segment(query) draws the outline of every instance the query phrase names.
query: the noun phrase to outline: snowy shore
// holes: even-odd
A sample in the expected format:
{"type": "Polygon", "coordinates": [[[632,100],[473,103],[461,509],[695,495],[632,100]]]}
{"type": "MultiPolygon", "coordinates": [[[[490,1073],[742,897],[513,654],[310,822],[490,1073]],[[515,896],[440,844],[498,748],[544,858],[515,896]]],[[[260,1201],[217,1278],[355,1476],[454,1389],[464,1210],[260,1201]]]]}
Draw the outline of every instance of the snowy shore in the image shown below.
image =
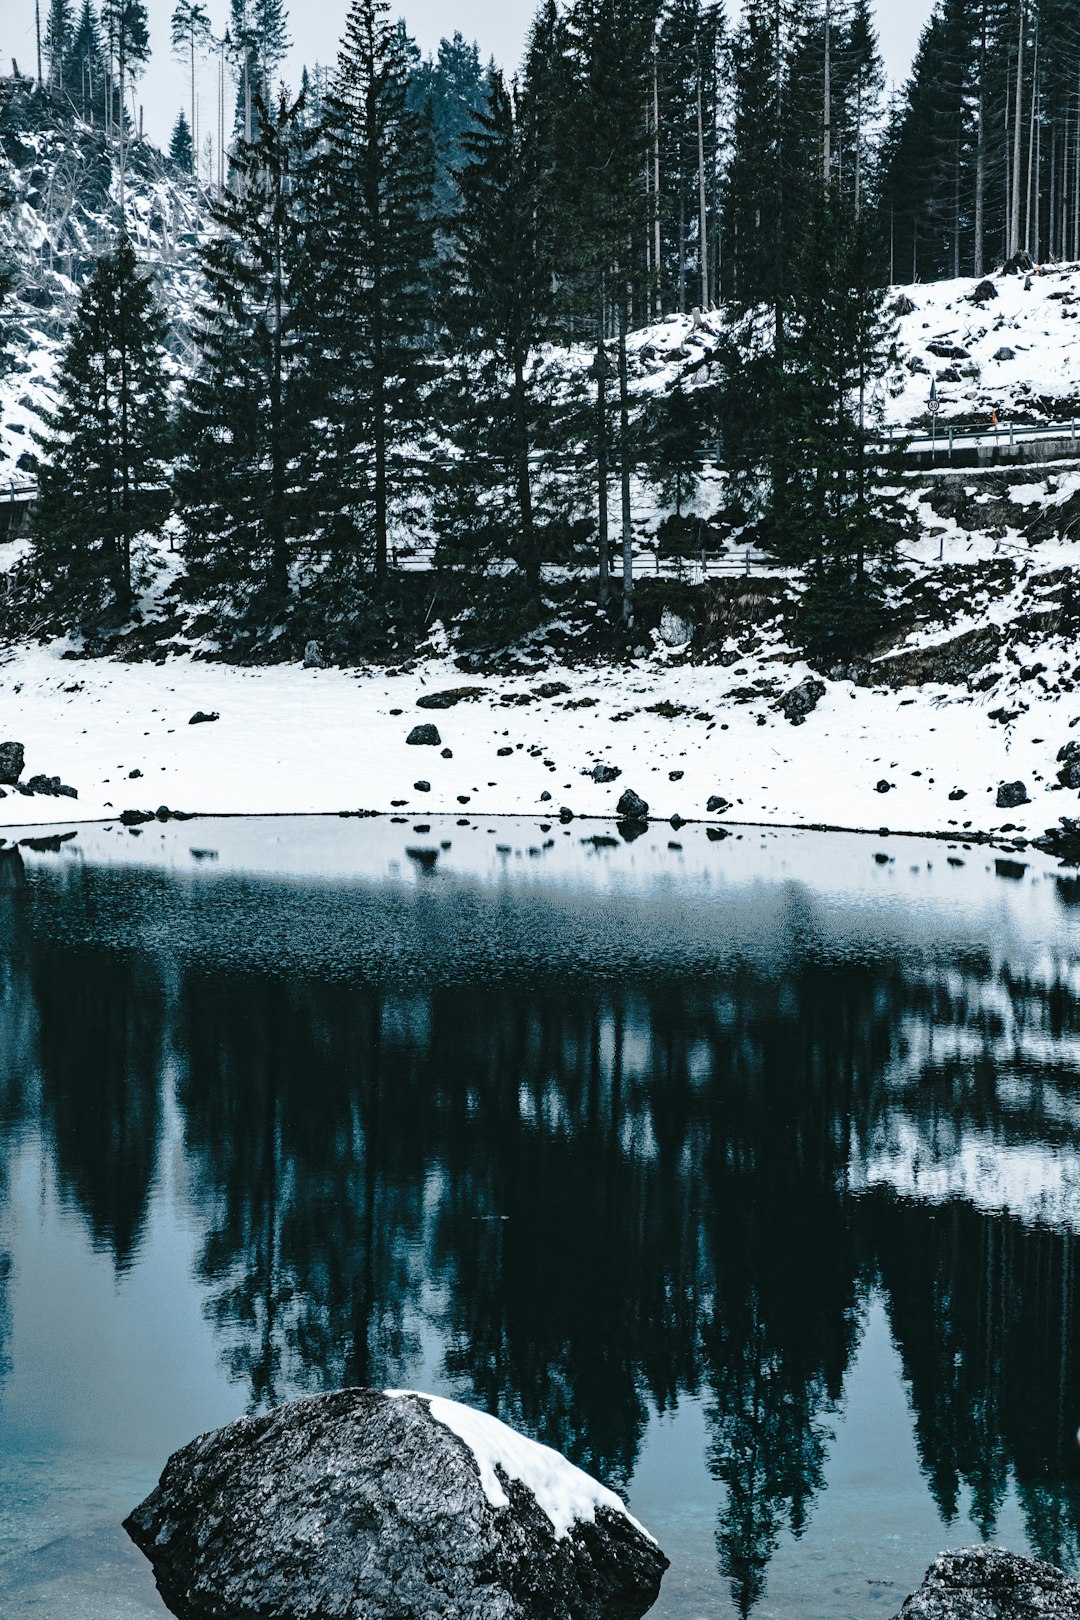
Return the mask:
{"type": "Polygon", "coordinates": [[[77,801],[9,790],[0,805],[0,827],[110,820],[129,810],[238,815],[335,813],[537,815],[614,818],[619,797],[629,787],[648,802],[650,817],[936,834],[1034,837],[1078,809],[1076,793],[1057,787],[1055,755],[1071,736],[1072,700],[1030,684],[1009,723],[1000,720],[1002,693],[929,685],[890,689],[829,680],[818,705],[800,726],[791,724],[776,703],[809,673],[807,666],[758,655],[727,668],[651,658],[616,667],[542,665],[506,676],[464,676],[450,661],[418,663],[409,673],[307,670],[291,665],[252,669],[177,658],[160,665],[64,658],[54,647],[9,650],[0,661],[0,738],[25,744],[24,782],[37,773],[57,777],[77,790],[77,801]],[[1022,781],[1030,801],[1010,810],[996,807],[999,785],[1022,781]],[[418,699],[461,687],[472,693],[444,710],[418,707],[418,699]],[[425,721],[438,727],[439,746],[408,746],[410,729],[425,721]],[[620,771],[609,783],[592,779],[598,762],[620,771]],[[189,724],[197,711],[221,716],[211,723],[189,724]],[[713,795],[729,807],[708,812],[713,795]]]}

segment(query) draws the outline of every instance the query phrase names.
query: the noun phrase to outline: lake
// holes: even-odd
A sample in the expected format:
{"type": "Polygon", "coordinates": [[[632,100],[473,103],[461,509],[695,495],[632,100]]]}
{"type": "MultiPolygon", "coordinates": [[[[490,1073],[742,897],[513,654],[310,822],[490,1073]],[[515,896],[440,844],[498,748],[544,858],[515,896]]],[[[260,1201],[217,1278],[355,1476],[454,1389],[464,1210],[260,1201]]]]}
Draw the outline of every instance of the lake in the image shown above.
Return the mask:
{"type": "Polygon", "coordinates": [[[553,1446],[621,1492],[672,1558],[655,1619],[856,1620],[894,1614],[940,1548],[987,1539],[1076,1568],[1080,1561],[1080,1352],[1072,1325],[1080,1265],[1080,884],[1039,857],[913,839],[661,826],[628,840],[608,826],[474,818],[438,821],[279,819],[80,829],[76,837],[0,852],[0,1609],[9,1620],[144,1620],[165,1615],[147,1566],[118,1528],[175,1448],[200,1432],[296,1395],[354,1384],[423,1388],[479,1405],[553,1446]]]}

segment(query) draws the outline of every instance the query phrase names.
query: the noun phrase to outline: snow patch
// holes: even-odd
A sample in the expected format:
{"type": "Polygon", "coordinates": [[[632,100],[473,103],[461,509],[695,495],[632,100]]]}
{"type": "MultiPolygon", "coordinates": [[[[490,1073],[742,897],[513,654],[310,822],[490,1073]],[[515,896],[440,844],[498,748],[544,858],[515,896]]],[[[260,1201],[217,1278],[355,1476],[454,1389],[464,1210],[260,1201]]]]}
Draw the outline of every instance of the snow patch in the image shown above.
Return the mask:
{"type": "Polygon", "coordinates": [[[557,1451],[521,1435],[496,1418],[461,1403],[409,1390],[388,1390],[383,1393],[394,1400],[410,1394],[427,1402],[431,1415],[461,1439],[474,1455],[487,1501],[496,1509],[510,1505],[497,1471],[526,1486],[550,1521],[558,1540],[566,1537],[575,1523],[594,1521],[597,1508],[603,1507],[624,1517],[651,1541],[655,1539],[629,1513],[620,1498],[572,1464],[557,1451]]]}

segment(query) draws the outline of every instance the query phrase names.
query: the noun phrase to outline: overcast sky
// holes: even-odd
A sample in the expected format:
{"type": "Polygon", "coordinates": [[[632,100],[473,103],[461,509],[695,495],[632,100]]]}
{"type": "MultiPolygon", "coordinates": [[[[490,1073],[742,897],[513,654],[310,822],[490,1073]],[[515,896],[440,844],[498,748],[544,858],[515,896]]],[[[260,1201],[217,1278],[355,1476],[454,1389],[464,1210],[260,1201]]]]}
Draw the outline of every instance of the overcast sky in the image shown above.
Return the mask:
{"type": "MultiPolygon", "coordinates": [[[[391,10],[404,14],[409,30],[426,53],[435,49],[441,36],[458,31],[479,43],[483,57],[491,55],[510,71],[518,65],[528,24],[536,8],[535,0],[407,0],[391,10]]],[[[136,94],[144,107],[147,133],[161,144],[167,143],[179,106],[189,107],[190,93],[187,70],[171,54],[169,43],[170,19],[175,0],[148,0],[153,56],[136,94]]],[[[290,29],[294,43],[284,74],[295,83],[303,63],[333,62],[349,0],[291,0],[290,29]]],[[[875,0],[881,41],[889,80],[902,82],[908,71],[920,31],[932,8],[932,0],[875,0]]],[[[25,74],[35,71],[35,0],[0,0],[0,62],[5,73],[13,56],[25,74]]],[[[208,131],[216,125],[216,79],[204,72],[199,88],[200,146],[203,126],[208,131]]],[[[228,0],[203,0],[216,33],[223,30],[228,10],[228,0]]],[[[43,24],[48,0],[40,0],[43,24]]]]}

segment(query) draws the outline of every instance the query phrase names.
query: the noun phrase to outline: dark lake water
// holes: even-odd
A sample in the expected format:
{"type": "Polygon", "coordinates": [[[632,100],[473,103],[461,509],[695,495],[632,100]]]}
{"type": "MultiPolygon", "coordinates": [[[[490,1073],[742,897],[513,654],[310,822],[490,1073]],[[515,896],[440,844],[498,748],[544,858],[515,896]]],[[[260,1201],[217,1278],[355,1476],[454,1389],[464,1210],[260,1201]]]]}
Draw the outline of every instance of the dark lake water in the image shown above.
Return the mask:
{"type": "Polygon", "coordinates": [[[938,1549],[988,1538],[1075,1567],[1080,1563],[1080,1351],[1074,1330],[1080,1226],[1080,885],[1025,857],[910,840],[656,827],[635,842],[527,822],[410,823],[282,820],[82,831],[60,847],[0,853],[0,1613],[12,1620],[106,1620],[164,1614],[145,1565],[117,1528],[174,1448],[203,1430],[300,1393],[358,1383],[437,1390],[492,1410],[620,1489],[672,1558],[656,1619],[860,1620],[892,1616],[938,1549]]]}

